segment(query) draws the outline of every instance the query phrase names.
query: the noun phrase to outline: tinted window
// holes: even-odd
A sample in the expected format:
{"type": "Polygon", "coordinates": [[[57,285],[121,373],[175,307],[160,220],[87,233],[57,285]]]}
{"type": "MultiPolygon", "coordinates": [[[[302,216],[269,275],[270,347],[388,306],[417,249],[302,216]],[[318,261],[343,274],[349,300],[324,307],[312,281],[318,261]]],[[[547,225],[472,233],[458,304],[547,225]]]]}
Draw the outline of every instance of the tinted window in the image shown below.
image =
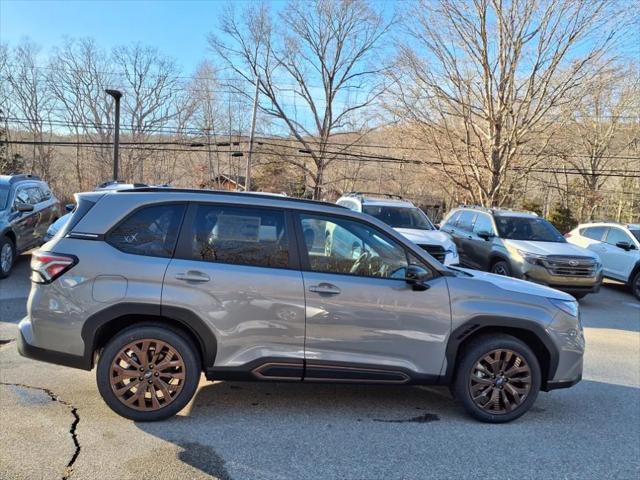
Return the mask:
{"type": "Polygon", "coordinates": [[[495,217],[496,224],[498,229],[499,237],[507,239],[565,243],[566,241],[562,235],[556,229],[556,228],[547,221],[538,217],[511,217],[502,215],[495,217]]]}
{"type": "Polygon", "coordinates": [[[232,207],[216,205],[198,205],[195,218],[192,245],[192,258],[196,260],[266,267],[289,267],[288,242],[288,234],[286,229],[284,212],[273,210],[232,207]]]}
{"type": "Polygon", "coordinates": [[[460,211],[456,211],[446,220],[445,225],[451,227],[455,226],[459,218],[461,213],[460,211]]]}
{"type": "MultiPolygon", "coordinates": [[[[630,231],[635,237],[639,242],[640,240],[640,230],[630,230],[630,231]]],[[[0,193],[0,198],[1,196],[1,191],[0,193]]],[[[0,205],[1,207],[1,203],[0,201],[0,205]]]]}
{"type": "Polygon", "coordinates": [[[494,233],[493,225],[489,216],[484,214],[477,214],[473,229],[474,233],[485,232],[494,233]]]}
{"type": "Polygon", "coordinates": [[[606,242],[612,245],[615,245],[619,242],[625,242],[633,244],[632,239],[622,230],[618,228],[611,227],[608,233],[606,238],[606,242]]]}
{"type": "Polygon", "coordinates": [[[137,211],[123,221],[107,235],[106,239],[112,246],[126,253],[162,257],[171,257],[174,249],[180,223],[185,209],[185,205],[158,205],[143,208],[137,211]]]}
{"type": "Polygon", "coordinates": [[[390,278],[405,278],[405,270],[407,266],[407,259],[404,249],[389,238],[372,228],[362,223],[340,219],[332,219],[302,215],[301,219],[305,245],[308,255],[311,271],[356,275],[369,277],[390,278]]]}
{"type": "Polygon", "coordinates": [[[475,212],[463,211],[457,223],[457,227],[467,231],[471,231],[473,226],[474,219],[476,215],[475,212]]]}
{"type": "Polygon", "coordinates": [[[26,203],[26,204],[30,203],[30,198],[28,188],[24,187],[22,187],[18,189],[17,190],[15,199],[15,203],[26,203]]]}
{"type": "Polygon", "coordinates": [[[580,231],[581,235],[587,238],[594,239],[592,240],[602,241],[604,237],[608,227],[588,227],[580,231]]]}
{"type": "Polygon", "coordinates": [[[39,203],[43,200],[41,190],[36,186],[32,186],[26,189],[29,197],[29,203],[33,205],[35,205],[39,203]]]}
{"type": "Polygon", "coordinates": [[[396,207],[383,206],[365,205],[363,208],[363,212],[372,216],[382,221],[393,228],[401,228],[427,230],[436,230],[424,212],[418,208],[396,207]]]}

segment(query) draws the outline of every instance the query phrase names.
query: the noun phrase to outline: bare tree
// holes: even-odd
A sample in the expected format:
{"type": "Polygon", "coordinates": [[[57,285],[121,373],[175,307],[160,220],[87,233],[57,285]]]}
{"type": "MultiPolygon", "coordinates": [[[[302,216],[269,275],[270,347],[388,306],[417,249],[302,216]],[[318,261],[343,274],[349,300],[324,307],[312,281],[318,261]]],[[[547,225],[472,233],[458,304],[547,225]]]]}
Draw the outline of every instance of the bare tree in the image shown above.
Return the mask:
{"type": "MultiPolygon", "coordinates": [[[[116,47],[111,55],[113,65],[120,75],[119,82],[124,94],[122,102],[123,120],[122,125],[129,133],[132,142],[146,142],[154,135],[165,133],[178,133],[176,121],[188,104],[188,97],[183,95],[185,86],[175,62],[162,54],[155,48],[135,44],[131,46],[116,47]]],[[[134,147],[123,153],[123,178],[145,181],[144,161],[152,155],[151,151],[134,147]]]]}
{"type": "MultiPolygon", "coordinates": [[[[315,1],[290,1],[282,10],[275,22],[265,4],[251,6],[239,15],[231,9],[225,16],[221,26],[224,37],[210,36],[210,46],[248,86],[255,85],[258,78],[260,95],[266,100],[260,103],[261,111],[281,121],[290,135],[296,139],[312,160],[311,164],[294,156],[289,156],[288,161],[302,169],[310,178],[314,198],[320,198],[325,184],[325,169],[336,159],[335,148],[331,148],[332,138],[342,132],[361,131],[365,126],[364,113],[380,94],[379,74],[384,68],[379,58],[372,58],[391,25],[364,0],[319,0],[315,1]]],[[[238,88],[240,92],[248,97],[252,95],[252,88],[238,88]]]]}
{"type": "Polygon", "coordinates": [[[37,61],[39,49],[36,45],[28,41],[24,41],[15,47],[10,53],[9,59],[5,68],[11,106],[7,111],[18,114],[21,127],[28,132],[33,141],[33,151],[31,160],[27,162],[27,167],[50,181],[52,177],[51,163],[53,155],[53,147],[46,143],[51,137],[51,121],[55,103],[47,81],[46,71],[39,67],[37,61]]]}
{"type": "Polygon", "coordinates": [[[511,200],[529,170],[544,159],[550,133],[559,125],[559,109],[579,98],[582,86],[606,63],[605,56],[613,43],[614,2],[606,0],[590,2],[567,0],[422,0],[412,12],[407,23],[412,39],[401,47],[397,73],[393,75],[396,87],[393,110],[403,120],[410,123],[430,146],[444,173],[454,185],[466,191],[474,202],[489,205],[500,205],[511,200]]]}
{"type": "Polygon", "coordinates": [[[564,151],[560,155],[568,165],[579,172],[585,187],[581,209],[579,216],[581,221],[592,220],[601,202],[599,192],[610,177],[606,174],[613,168],[622,173],[627,163],[635,162],[635,171],[640,171],[640,161],[633,157],[630,146],[640,140],[638,105],[640,101],[640,81],[636,68],[609,68],[603,71],[586,86],[586,94],[576,109],[572,109],[567,138],[560,144],[564,151]]]}

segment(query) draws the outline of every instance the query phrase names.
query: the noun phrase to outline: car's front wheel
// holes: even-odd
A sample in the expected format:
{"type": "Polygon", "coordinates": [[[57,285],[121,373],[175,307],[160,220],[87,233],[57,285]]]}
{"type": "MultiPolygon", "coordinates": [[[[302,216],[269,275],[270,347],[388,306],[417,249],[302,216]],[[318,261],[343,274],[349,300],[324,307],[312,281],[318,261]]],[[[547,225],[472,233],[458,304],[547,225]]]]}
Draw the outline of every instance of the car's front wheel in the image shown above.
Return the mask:
{"type": "Polygon", "coordinates": [[[502,423],[511,421],[523,415],[534,403],[539,391],[541,380],[540,366],[536,356],[526,344],[518,339],[509,335],[481,336],[471,342],[461,354],[454,383],[455,397],[461,401],[466,411],[479,420],[492,423],[502,423]]]}
{"type": "Polygon", "coordinates": [[[632,292],[637,299],[640,300],[640,271],[638,271],[634,277],[632,281],[631,286],[632,292]]]}
{"type": "Polygon", "coordinates": [[[510,266],[508,262],[503,260],[501,260],[494,263],[493,264],[491,268],[491,273],[492,273],[505,276],[511,276],[511,270],[510,266]]]}
{"type": "Polygon", "coordinates": [[[4,235],[0,237],[0,278],[5,278],[9,276],[15,260],[15,247],[11,239],[4,235]]]}
{"type": "Polygon", "coordinates": [[[201,370],[198,352],[190,339],[178,332],[159,325],[140,325],[126,329],[109,341],[99,358],[97,373],[97,382],[100,393],[110,408],[123,417],[136,421],[154,421],[169,418],[184,408],[193,396],[198,386],[201,370]]]}

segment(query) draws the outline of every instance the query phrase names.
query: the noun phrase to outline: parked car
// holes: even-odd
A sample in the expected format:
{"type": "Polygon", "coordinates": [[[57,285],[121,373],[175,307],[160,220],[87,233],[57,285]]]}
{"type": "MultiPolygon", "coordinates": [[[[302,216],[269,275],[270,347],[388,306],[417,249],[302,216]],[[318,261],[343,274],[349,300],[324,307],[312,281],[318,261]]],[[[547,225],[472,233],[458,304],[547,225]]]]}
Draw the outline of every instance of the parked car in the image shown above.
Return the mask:
{"type": "Polygon", "coordinates": [[[33,175],[22,174],[20,175],[0,175],[0,279],[9,276],[17,255],[41,245],[44,241],[46,231],[50,224],[58,219],[61,213],[59,203],[47,184],[38,177],[33,175]]]}
{"type": "Polygon", "coordinates": [[[552,287],[569,293],[578,299],[588,294],[599,291],[603,278],[602,267],[597,254],[567,242],[563,236],[547,221],[530,212],[521,212],[505,209],[492,209],[472,206],[453,209],[443,221],[441,230],[450,234],[455,240],[462,265],[472,268],[531,281],[552,287]]]}
{"type": "Polygon", "coordinates": [[[604,276],[627,284],[636,298],[640,299],[640,224],[624,224],[609,222],[598,222],[594,223],[581,224],[573,230],[565,235],[568,242],[590,250],[598,255],[603,265],[604,276]]]}
{"type": "MultiPolygon", "coordinates": [[[[456,246],[449,235],[439,231],[424,212],[410,201],[396,195],[388,195],[382,199],[380,194],[348,193],[341,197],[336,203],[354,211],[365,213],[382,221],[418,245],[443,264],[448,265],[456,265],[459,261],[456,246]]],[[[326,237],[329,243],[332,239],[329,235],[333,232],[327,232],[326,237]]],[[[336,235],[336,241],[341,241],[336,235]]]]}
{"type": "MultiPolygon", "coordinates": [[[[50,225],[45,235],[45,243],[52,239],[66,223],[71,218],[71,213],[76,206],[73,204],[68,204],[65,208],[67,213],[50,225]]],[[[118,190],[143,187],[147,187],[147,184],[139,183],[127,183],[119,181],[108,181],[100,184],[96,187],[96,191],[109,190],[118,190]]]]}
{"type": "Polygon", "coordinates": [[[18,348],[22,356],[88,370],[96,366],[97,386],[106,403],[121,416],[139,421],[162,420],[180,411],[194,395],[203,370],[209,380],[382,383],[390,385],[449,384],[468,412],[484,422],[507,422],[520,416],[532,406],[539,391],[572,386],[581,379],[584,341],[577,302],[564,292],[491,274],[447,268],[408,239],[376,218],[323,202],[230,192],[152,188],[78,194],[74,213],[62,231],[32,258],[32,287],[27,316],[19,323],[18,348]],[[327,224],[339,225],[360,240],[363,252],[357,259],[314,247],[313,231],[325,231],[327,224]]]}

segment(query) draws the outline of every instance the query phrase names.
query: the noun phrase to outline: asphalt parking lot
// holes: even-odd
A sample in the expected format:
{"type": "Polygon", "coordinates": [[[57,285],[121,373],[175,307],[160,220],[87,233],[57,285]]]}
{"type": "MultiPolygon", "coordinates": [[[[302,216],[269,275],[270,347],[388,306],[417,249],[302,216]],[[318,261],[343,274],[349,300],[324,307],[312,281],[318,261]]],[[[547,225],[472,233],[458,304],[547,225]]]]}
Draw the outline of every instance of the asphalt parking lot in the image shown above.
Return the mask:
{"type": "Polygon", "coordinates": [[[640,479],[640,304],[621,286],[607,284],[599,294],[586,296],[581,302],[587,340],[584,380],[574,388],[541,394],[532,410],[520,419],[507,425],[488,425],[472,421],[452,399],[444,388],[203,382],[192,403],[176,418],[161,423],[134,423],[117,416],[104,404],[97,391],[93,373],[28,360],[18,356],[14,341],[17,321],[24,315],[29,286],[27,256],[22,256],[11,277],[0,282],[0,479],[130,479],[152,478],[287,479],[393,479],[460,478],[640,479]]]}

